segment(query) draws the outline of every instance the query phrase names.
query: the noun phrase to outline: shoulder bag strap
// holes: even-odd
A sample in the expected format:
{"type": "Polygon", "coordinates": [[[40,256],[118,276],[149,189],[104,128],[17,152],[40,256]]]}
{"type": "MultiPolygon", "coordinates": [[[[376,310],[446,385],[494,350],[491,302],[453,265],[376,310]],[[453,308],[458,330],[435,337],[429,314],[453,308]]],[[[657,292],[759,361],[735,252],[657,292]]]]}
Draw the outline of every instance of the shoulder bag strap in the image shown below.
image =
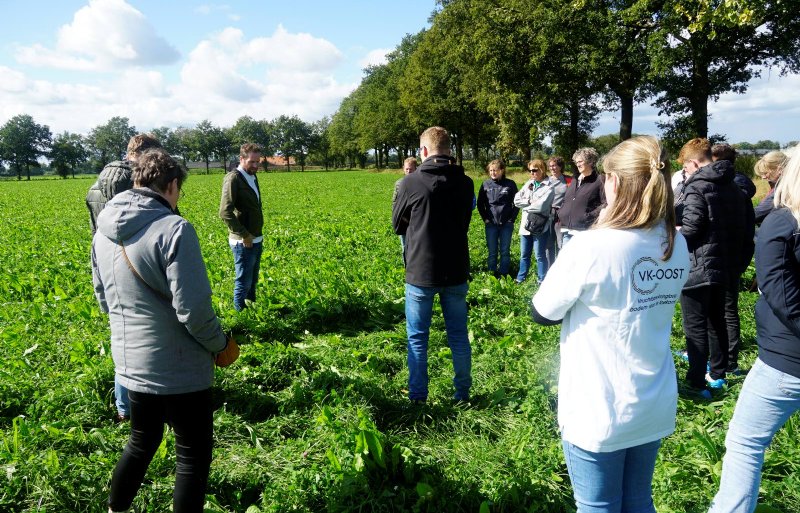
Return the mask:
{"type": "Polygon", "coordinates": [[[166,301],[171,303],[172,298],[167,296],[150,285],[139,273],[133,265],[128,256],[126,252],[124,244],[121,241],[119,244],[122,250],[122,253],[126,261],[127,266],[136,277],[153,292],[166,301]]]}

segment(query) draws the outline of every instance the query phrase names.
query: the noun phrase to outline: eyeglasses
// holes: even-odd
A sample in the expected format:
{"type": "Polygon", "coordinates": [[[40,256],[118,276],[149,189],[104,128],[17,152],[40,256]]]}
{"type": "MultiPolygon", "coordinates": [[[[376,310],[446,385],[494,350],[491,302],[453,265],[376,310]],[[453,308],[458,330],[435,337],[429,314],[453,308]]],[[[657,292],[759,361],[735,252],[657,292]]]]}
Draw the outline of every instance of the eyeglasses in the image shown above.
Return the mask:
{"type": "Polygon", "coordinates": [[[573,162],[577,165],[581,165],[584,164],[585,161],[581,160],[576,160],[573,162]]]}
{"type": "Polygon", "coordinates": [[[541,172],[543,172],[539,169],[533,168],[535,169],[531,169],[528,171],[532,174],[533,173],[541,172]]]}

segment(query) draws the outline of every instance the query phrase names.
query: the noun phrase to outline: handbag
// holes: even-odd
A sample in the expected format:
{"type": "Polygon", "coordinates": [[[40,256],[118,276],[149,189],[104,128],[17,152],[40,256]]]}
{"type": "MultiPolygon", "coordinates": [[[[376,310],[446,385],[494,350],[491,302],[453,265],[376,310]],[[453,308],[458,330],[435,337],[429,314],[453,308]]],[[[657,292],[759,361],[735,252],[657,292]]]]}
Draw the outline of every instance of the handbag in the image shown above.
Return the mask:
{"type": "Polygon", "coordinates": [[[537,236],[541,234],[546,230],[549,220],[549,216],[538,213],[529,212],[527,215],[524,229],[529,232],[530,235],[537,236]]]}

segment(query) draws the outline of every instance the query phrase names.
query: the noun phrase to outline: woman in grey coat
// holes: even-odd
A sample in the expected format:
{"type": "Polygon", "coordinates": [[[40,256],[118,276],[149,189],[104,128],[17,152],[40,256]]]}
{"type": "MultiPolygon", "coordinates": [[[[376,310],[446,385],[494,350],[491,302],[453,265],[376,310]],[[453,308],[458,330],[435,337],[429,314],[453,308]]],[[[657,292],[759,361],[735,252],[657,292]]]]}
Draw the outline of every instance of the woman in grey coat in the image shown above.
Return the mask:
{"type": "Polygon", "coordinates": [[[128,511],[141,484],[146,470],[162,439],[165,422],[173,428],[176,441],[177,464],[173,512],[202,512],[212,450],[212,413],[210,389],[214,374],[214,358],[230,347],[211,304],[211,291],[196,232],[190,223],[175,213],[186,172],[162,149],[146,151],[134,166],[133,176],[135,188],[115,196],[97,218],[98,229],[92,243],[92,267],[95,294],[103,311],[109,314],[113,357],[118,378],[129,391],[131,407],[131,435],[113,474],[109,499],[109,511],[128,511]]]}

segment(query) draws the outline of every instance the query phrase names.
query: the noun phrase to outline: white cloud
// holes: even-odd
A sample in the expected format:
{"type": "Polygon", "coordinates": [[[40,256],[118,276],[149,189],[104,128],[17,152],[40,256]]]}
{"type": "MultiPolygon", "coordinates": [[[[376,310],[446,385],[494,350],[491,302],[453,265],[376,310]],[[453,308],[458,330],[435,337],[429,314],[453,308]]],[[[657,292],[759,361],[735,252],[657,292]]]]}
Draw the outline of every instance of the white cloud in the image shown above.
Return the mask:
{"type": "Polygon", "coordinates": [[[256,38],[247,43],[243,48],[245,52],[244,58],[256,62],[261,62],[275,65],[281,68],[302,71],[326,71],[334,69],[343,59],[342,53],[330,42],[324,39],[315,37],[307,33],[290,33],[280,24],[272,36],[256,38]]]}
{"type": "Polygon", "coordinates": [[[141,12],[122,0],[90,0],[89,4],[76,12],[71,23],[63,26],[59,29],[55,48],[51,49],[38,44],[25,47],[17,47],[15,55],[18,62],[35,66],[80,70],[109,70],[121,67],[167,64],[175,62],[179,57],[178,51],[159,35],[141,12]]]}
{"type": "Polygon", "coordinates": [[[381,65],[387,63],[387,54],[394,50],[393,49],[379,48],[370,51],[363,57],[358,62],[362,69],[371,66],[381,65]]]}

